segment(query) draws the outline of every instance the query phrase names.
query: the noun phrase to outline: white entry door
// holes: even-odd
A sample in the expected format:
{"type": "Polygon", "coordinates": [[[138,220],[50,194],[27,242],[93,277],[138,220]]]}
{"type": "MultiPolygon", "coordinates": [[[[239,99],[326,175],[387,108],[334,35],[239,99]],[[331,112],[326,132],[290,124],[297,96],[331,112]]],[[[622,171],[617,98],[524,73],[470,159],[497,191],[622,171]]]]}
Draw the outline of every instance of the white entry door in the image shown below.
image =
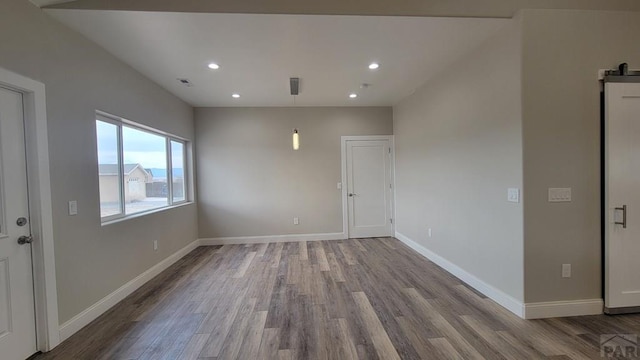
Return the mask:
{"type": "Polygon", "coordinates": [[[607,210],[605,236],[605,306],[608,313],[623,312],[625,307],[629,310],[640,310],[640,83],[605,83],[606,137],[606,171],[606,204],[607,210]]]}
{"type": "Polygon", "coordinates": [[[349,238],[392,236],[392,200],[391,177],[391,149],[389,140],[346,140],[348,226],[349,238]]]}
{"type": "Polygon", "coordinates": [[[24,134],[23,103],[22,94],[0,87],[0,358],[8,360],[23,360],[36,352],[36,341],[32,265],[29,222],[24,134]],[[19,237],[25,237],[26,243],[22,245],[18,244],[19,237]]]}

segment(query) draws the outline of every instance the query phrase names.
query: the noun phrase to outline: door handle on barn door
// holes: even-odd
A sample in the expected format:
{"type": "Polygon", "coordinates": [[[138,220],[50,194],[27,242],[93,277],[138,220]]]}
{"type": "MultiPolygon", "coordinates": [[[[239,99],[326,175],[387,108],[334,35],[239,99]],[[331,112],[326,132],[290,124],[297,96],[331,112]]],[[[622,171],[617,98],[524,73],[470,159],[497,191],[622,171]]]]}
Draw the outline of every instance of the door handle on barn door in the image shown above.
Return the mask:
{"type": "Polygon", "coordinates": [[[622,222],[619,222],[615,221],[614,224],[618,225],[622,225],[625,230],[627,227],[627,205],[623,205],[622,207],[616,207],[615,210],[618,211],[618,210],[623,212],[623,215],[622,222]]]}

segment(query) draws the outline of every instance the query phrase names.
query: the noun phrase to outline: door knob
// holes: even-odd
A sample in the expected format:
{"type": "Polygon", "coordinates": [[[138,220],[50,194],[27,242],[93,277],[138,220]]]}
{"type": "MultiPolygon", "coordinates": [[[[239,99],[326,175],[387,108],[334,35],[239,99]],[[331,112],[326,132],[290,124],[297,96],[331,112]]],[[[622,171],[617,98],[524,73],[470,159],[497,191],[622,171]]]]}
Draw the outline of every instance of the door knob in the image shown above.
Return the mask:
{"type": "Polygon", "coordinates": [[[353,197],[357,195],[354,193],[349,193],[348,195],[349,197],[353,197]]]}
{"type": "Polygon", "coordinates": [[[33,242],[33,237],[31,236],[20,236],[17,241],[19,245],[29,244],[33,242]]]}

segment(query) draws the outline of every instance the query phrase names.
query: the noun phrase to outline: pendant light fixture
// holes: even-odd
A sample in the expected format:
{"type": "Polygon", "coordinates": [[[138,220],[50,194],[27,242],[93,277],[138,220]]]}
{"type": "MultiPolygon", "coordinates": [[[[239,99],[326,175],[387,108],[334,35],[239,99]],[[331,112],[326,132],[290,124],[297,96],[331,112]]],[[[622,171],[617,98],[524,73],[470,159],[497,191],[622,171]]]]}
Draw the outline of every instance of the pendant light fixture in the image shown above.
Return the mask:
{"type": "Polygon", "coordinates": [[[299,134],[298,129],[293,129],[293,133],[292,140],[293,150],[299,150],[300,143],[299,140],[299,134]]]}
{"type": "MultiPolygon", "coordinates": [[[[295,99],[299,92],[300,79],[292,77],[291,79],[290,77],[290,93],[293,97],[294,105],[295,107],[295,99]]],[[[298,128],[294,128],[293,130],[292,141],[293,150],[299,150],[300,144],[298,128]]]]}

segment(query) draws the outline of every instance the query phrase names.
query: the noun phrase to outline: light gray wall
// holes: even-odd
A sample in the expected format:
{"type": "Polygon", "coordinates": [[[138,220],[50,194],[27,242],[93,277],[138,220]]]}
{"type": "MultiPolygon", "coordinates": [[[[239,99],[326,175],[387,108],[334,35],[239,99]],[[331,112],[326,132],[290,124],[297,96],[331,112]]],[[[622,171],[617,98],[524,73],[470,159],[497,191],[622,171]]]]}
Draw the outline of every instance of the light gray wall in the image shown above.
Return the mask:
{"type": "Polygon", "coordinates": [[[360,108],[356,107],[340,108],[325,107],[317,108],[199,108],[195,109],[196,129],[197,174],[199,205],[199,234],[202,238],[295,234],[342,233],[342,212],[341,191],[337,189],[337,183],[341,181],[341,135],[392,135],[392,111],[390,107],[360,108]],[[292,128],[299,128],[301,147],[297,152],[292,150],[292,128]],[[299,217],[300,225],[293,225],[293,217],[299,217]]]}
{"type": "Polygon", "coordinates": [[[100,109],[187,138],[193,138],[193,111],[191,107],[165,91],[94,44],[51,19],[26,0],[1,0],[0,8],[0,66],[44,83],[46,87],[52,188],[59,319],[63,323],[174,252],[196,239],[197,220],[196,205],[191,205],[103,227],[100,222],[97,159],[95,133],[95,110],[100,109]],[[66,214],[68,200],[78,200],[79,215],[71,217],[66,214]],[[159,240],[159,251],[153,252],[152,240],[159,240]]]}
{"type": "Polygon", "coordinates": [[[640,68],[640,47],[637,42],[640,35],[640,13],[528,10],[523,12],[524,26],[523,73],[523,109],[525,205],[525,301],[533,302],[601,298],[600,192],[599,89],[597,69],[614,68],[620,63],[628,61],[630,68],[640,68]],[[572,187],[572,203],[547,203],[548,187],[572,187]],[[562,263],[572,263],[573,275],[571,279],[561,278],[562,263]]]}
{"type": "Polygon", "coordinates": [[[488,41],[443,72],[394,108],[394,130],[396,150],[396,185],[397,231],[448,260],[487,283],[518,300],[523,301],[523,204],[506,202],[508,187],[522,188],[521,79],[521,22],[517,17],[488,41]],[[428,237],[427,228],[432,228],[432,238],[428,237]]]}

